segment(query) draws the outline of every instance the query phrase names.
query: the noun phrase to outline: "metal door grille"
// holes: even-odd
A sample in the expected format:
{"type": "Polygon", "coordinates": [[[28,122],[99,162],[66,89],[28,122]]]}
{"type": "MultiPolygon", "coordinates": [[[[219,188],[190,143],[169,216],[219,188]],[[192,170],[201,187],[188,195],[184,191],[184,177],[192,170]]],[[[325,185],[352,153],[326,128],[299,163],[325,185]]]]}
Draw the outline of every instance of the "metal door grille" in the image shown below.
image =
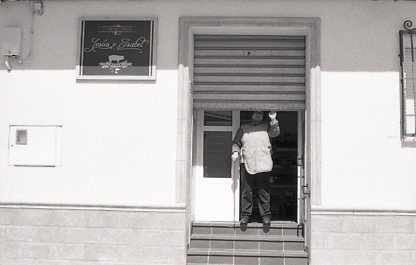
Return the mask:
{"type": "Polygon", "coordinates": [[[404,23],[405,30],[400,31],[401,66],[402,70],[401,76],[402,82],[402,135],[403,139],[416,139],[416,28],[411,30],[412,24],[411,20],[404,23]]]}

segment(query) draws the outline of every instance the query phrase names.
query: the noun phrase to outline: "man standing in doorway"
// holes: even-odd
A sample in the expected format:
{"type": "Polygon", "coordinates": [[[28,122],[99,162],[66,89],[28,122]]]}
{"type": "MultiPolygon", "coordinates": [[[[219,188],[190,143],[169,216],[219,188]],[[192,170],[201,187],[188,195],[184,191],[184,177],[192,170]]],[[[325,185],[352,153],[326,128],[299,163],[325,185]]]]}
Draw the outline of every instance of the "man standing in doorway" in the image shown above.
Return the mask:
{"type": "Polygon", "coordinates": [[[264,225],[271,225],[270,196],[268,181],[273,166],[273,162],[271,156],[271,147],[270,138],[277,137],[280,133],[279,124],[276,118],[276,111],[269,111],[270,123],[263,121],[264,116],[264,112],[260,111],[252,111],[250,122],[242,125],[238,130],[233,140],[232,153],[232,158],[233,162],[241,155],[240,173],[242,193],[241,207],[242,217],[240,222],[243,227],[247,225],[249,218],[252,213],[253,203],[253,195],[252,191],[255,185],[258,191],[258,204],[260,213],[264,225]]]}

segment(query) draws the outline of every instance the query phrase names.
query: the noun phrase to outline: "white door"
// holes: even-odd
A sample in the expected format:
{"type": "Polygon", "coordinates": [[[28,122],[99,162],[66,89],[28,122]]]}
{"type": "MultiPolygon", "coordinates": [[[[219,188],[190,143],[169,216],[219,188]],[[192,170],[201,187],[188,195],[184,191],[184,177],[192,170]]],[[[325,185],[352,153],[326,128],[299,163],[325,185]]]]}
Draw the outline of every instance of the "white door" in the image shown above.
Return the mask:
{"type": "Polygon", "coordinates": [[[232,140],[240,124],[239,115],[240,111],[221,111],[199,110],[196,113],[196,142],[194,155],[196,155],[193,174],[194,178],[194,221],[238,221],[239,207],[239,191],[237,175],[234,172],[238,171],[239,160],[232,165],[231,156],[232,140]]]}

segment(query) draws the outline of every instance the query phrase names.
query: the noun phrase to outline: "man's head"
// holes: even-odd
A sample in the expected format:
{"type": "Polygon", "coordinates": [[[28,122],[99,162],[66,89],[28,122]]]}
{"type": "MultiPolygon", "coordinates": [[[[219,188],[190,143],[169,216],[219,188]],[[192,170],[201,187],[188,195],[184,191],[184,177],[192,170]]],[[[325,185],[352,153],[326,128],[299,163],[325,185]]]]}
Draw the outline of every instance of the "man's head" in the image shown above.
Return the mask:
{"type": "Polygon", "coordinates": [[[252,121],[253,120],[257,122],[261,122],[263,119],[264,115],[263,111],[253,111],[251,114],[252,121]]]}

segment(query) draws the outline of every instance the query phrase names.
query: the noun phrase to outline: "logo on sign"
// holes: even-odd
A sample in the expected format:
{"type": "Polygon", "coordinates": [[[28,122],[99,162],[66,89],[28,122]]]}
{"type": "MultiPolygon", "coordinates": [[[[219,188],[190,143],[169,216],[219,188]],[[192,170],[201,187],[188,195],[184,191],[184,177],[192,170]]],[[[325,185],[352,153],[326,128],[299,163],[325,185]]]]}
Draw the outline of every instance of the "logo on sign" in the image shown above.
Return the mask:
{"type": "Polygon", "coordinates": [[[118,72],[122,69],[128,68],[128,67],[132,66],[132,63],[128,62],[127,60],[123,61],[124,60],[124,56],[116,55],[109,55],[108,57],[108,61],[99,63],[100,68],[104,69],[108,69],[111,73],[118,74],[118,72]]]}

